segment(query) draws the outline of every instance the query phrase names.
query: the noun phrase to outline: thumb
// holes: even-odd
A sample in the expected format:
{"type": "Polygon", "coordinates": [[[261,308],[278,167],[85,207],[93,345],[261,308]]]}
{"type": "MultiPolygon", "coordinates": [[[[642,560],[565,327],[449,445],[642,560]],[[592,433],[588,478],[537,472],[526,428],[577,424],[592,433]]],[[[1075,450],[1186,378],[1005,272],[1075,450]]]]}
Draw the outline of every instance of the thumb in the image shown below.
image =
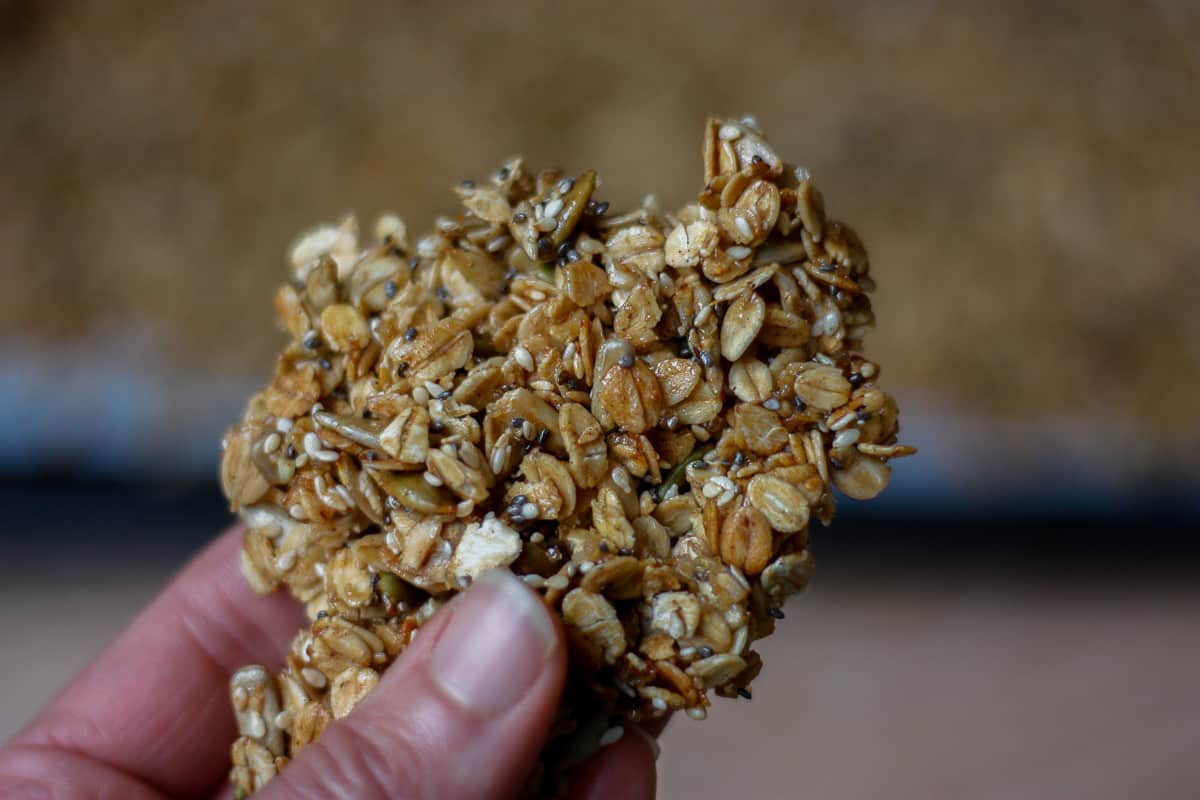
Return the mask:
{"type": "Polygon", "coordinates": [[[286,798],[382,800],[394,798],[452,798],[456,800],[488,800],[513,796],[522,786],[535,761],[558,704],[564,678],[566,656],[560,629],[538,596],[509,571],[492,571],[481,576],[468,591],[457,597],[427,623],[399,659],[384,674],[379,684],[347,717],[333,724],[261,791],[262,800],[286,798]]]}

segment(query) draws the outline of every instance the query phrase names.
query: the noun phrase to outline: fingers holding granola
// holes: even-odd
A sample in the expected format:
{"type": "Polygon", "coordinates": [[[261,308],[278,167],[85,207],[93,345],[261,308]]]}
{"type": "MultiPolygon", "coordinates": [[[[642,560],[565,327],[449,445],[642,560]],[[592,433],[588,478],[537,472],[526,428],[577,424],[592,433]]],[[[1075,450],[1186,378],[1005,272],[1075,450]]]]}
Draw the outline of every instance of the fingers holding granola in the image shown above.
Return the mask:
{"type": "MultiPolygon", "coordinates": [[[[136,620],[36,719],[14,739],[13,745],[69,754],[72,761],[84,760],[126,780],[140,780],[173,796],[194,796],[211,791],[227,772],[228,744],[235,726],[226,706],[212,699],[225,693],[229,672],[248,661],[276,661],[302,616],[292,600],[280,593],[266,598],[256,596],[239,572],[237,555],[245,528],[237,526],[219,538],[189,564],[136,620]]],[[[83,773],[73,770],[62,774],[67,777],[83,773]]]]}
{"type": "MultiPolygon", "coordinates": [[[[511,797],[522,787],[555,716],[565,674],[566,652],[560,629],[537,596],[506,570],[482,574],[472,587],[434,616],[368,695],[342,719],[328,722],[318,741],[305,748],[263,789],[262,798],[388,798],[400,796],[447,797],[485,800],[511,797]]],[[[292,722],[293,737],[300,722],[292,722]]]]}

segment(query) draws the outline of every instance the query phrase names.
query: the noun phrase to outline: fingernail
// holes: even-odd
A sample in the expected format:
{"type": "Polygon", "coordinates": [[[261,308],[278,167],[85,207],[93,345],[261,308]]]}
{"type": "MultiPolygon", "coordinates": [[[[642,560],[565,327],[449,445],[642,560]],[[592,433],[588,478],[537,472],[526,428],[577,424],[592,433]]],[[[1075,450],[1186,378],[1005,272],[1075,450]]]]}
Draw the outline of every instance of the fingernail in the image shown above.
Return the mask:
{"type": "Polygon", "coordinates": [[[552,622],[538,598],[508,571],[494,570],[481,576],[451,609],[452,617],[435,644],[431,660],[434,681],[460,705],[479,715],[491,716],[512,707],[528,692],[544,669],[557,641],[552,622]]]}

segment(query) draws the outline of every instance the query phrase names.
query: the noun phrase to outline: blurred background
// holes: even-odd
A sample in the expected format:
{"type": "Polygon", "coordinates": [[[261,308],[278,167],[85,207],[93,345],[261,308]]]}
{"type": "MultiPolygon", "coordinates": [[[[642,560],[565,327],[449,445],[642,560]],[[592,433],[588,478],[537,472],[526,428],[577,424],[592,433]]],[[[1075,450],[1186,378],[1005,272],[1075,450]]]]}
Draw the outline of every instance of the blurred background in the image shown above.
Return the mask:
{"type": "Polygon", "coordinates": [[[531,164],[598,169],[616,206],[653,191],[670,207],[699,190],[701,125],[708,114],[756,114],[782,156],[811,169],[833,215],[857,228],[871,251],[879,330],[867,343],[903,409],[904,437],[922,453],[897,465],[890,489],[869,506],[845,502],[833,528],[813,533],[819,576],[765,648],[766,666],[752,702],[719,702],[704,725],[681,719],[665,734],[660,783],[663,798],[1181,798],[1200,788],[1200,544],[1200,421],[1200,6],[1188,0],[978,3],[854,0],[562,4],[540,0],[449,8],[434,3],[198,2],[184,4],[0,0],[0,553],[0,673],[0,740],[12,735],[228,517],[215,483],[220,433],[269,373],[280,342],[269,306],[290,240],[304,228],[355,211],[364,222],[394,209],[417,231],[456,205],[450,187],[520,152],[531,164]]]}

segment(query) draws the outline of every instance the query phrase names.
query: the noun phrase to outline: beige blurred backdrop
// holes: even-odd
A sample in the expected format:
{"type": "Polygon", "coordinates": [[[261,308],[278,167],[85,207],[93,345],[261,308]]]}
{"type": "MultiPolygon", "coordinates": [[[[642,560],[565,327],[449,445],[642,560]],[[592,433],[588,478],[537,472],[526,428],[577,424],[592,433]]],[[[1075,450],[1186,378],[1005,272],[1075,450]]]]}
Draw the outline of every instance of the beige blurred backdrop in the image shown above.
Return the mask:
{"type": "MultiPolygon", "coordinates": [[[[398,210],[415,230],[455,207],[451,186],[519,152],[531,163],[601,171],[604,196],[620,206],[653,191],[669,207],[700,189],[700,129],[707,114],[755,114],[783,156],[812,170],[833,214],[859,229],[872,255],[879,330],[866,341],[902,406],[906,438],[923,451],[898,469],[880,509],[974,509],[1083,508],[1103,517],[1112,504],[1166,490],[1200,512],[1200,425],[1195,416],[1200,370],[1200,4],[1185,0],[977,3],[859,0],[620,3],[534,0],[487,4],[200,0],[188,3],[0,0],[0,473],[212,479],[219,433],[266,374],[281,340],[269,311],[289,241],[304,228],[355,211],[366,225],[382,210],[398,210]]],[[[1194,684],[1200,665],[1200,598],[1192,580],[1071,579],[997,567],[980,575],[925,573],[917,553],[880,575],[837,572],[817,584],[766,648],[767,666],[752,703],[721,703],[706,724],[680,720],[666,736],[661,783],[664,798],[1183,798],[1200,787],[1200,704],[1194,684]]],[[[147,600],[177,560],[139,557],[138,520],[113,516],[93,525],[82,503],[78,523],[92,549],[0,559],[0,607],[41,610],[0,619],[0,740],[9,734],[147,600]],[[79,552],[105,552],[104,569],[79,552]],[[130,536],[110,549],[103,535],[130,536]]],[[[0,542],[37,541],[46,533],[35,522],[3,531],[0,542]]]]}
{"type": "MultiPolygon", "coordinates": [[[[1004,435],[975,434],[942,456],[967,469],[981,461],[974,450],[1010,446],[1013,425],[1036,441],[1012,457],[1038,463],[1046,436],[1083,450],[1077,463],[1140,480],[1174,478],[1200,443],[1193,410],[1200,383],[1200,232],[1200,101],[1200,10],[1186,0],[1075,3],[819,2],[499,3],[494,4],[261,2],[158,3],[1,0],[0,23],[2,331],[10,368],[38,374],[31,396],[96,394],[130,438],[150,432],[200,451],[189,465],[211,462],[210,438],[269,367],[279,342],[268,307],[288,242],[304,227],[354,211],[368,223],[379,210],[397,209],[418,229],[455,205],[450,186],[520,152],[532,163],[601,170],[605,196],[621,204],[653,191],[669,206],[689,199],[700,186],[699,136],[705,115],[755,113],[785,157],[811,168],[833,212],[859,229],[873,257],[880,331],[867,343],[924,436],[937,435],[946,414],[1004,435]],[[123,374],[124,396],[102,377],[123,374]]],[[[40,423],[39,436],[70,426],[85,403],[59,397],[63,419],[40,423]]],[[[68,459],[90,432],[86,428],[53,449],[68,459]]],[[[46,454],[27,437],[9,437],[33,457],[46,454]]],[[[0,400],[31,399],[10,386],[0,400]]],[[[130,448],[123,459],[144,458],[149,450],[130,448]]]]}

